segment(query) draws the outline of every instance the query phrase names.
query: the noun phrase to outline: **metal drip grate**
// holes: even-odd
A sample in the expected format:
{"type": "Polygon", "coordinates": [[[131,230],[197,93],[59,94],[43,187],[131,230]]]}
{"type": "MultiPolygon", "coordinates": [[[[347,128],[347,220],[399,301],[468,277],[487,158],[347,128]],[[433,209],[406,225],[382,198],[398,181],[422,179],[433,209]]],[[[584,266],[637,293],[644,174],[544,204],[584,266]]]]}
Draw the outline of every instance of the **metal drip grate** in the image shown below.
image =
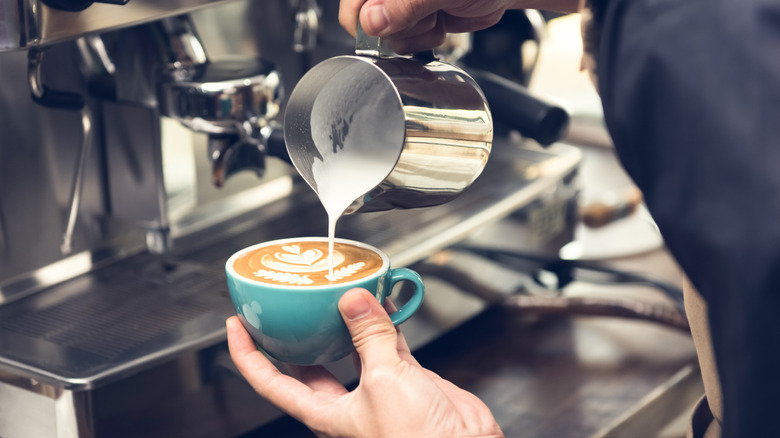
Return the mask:
{"type": "Polygon", "coordinates": [[[148,271],[129,270],[108,272],[93,280],[88,293],[79,294],[47,307],[29,310],[14,315],[1,323],[2,329],[15,332],[31,338],[41,339],[63,347],[78,349],[108,360],[115,359],[159,337],[174,336],[180,337],[190,322],[205,314],[221,311],[226,314],[232,312],[223,273],[198,266],[182,264],[170,272],[158,272],[150,275],[148,271]]]}

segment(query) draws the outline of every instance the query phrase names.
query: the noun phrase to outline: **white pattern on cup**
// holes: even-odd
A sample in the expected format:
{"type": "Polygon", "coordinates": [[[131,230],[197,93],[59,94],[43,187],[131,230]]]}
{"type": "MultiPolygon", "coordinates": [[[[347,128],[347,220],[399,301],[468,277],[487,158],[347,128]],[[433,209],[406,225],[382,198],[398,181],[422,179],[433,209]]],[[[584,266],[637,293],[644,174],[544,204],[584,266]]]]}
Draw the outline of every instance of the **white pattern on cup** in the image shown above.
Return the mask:
{"type": "Polygon", "coordinates": [[[262,310],[259,303],[253,302],[251,306],[245,303],[242,307],[243,315],[247,322],[255,328],[259,330],[261,327],[261,323],[259,319],[258,314],[262,312],[262,310]]]}

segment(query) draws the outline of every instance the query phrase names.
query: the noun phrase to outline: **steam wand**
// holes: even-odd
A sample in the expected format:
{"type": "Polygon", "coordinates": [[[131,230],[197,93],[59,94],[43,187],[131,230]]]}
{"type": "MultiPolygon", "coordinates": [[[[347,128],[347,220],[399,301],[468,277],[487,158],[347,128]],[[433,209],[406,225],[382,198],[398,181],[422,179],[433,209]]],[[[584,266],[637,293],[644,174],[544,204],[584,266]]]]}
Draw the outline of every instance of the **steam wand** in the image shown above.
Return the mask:
{"type": "Polygon", "coordinates": [[[73,251],[72,241],[82,196],[82,190],[87,157],[92,145],[93,115],[89,107],[85,105],[82,110],[82,119],[83,135],[74,177],[71,187],[69,201],[69,210],[65,230],[63,233],[60,248],[61,253],[65,255],[69,254],[73,251]]]}
{"type": "Polygon", "coordinates": [[[82,189],[87,157],[91,148],[92,141],[93,113],[85,103],[83,96],[74,93],[52,90],[45,86],[41,78],[41,70],[43,51],[39,49],[31,49],[28,54],[28,80],[33,100],[42,105],[51,108],[69,110],[80,110],[82,115],[81,119],[83,131],[83,136],[78,155],[74,176],[70,190],[68,214],[60,245],[60,250],[63,255],[69,255],[73,250],[73,236],[81,202],[82,189]]]}

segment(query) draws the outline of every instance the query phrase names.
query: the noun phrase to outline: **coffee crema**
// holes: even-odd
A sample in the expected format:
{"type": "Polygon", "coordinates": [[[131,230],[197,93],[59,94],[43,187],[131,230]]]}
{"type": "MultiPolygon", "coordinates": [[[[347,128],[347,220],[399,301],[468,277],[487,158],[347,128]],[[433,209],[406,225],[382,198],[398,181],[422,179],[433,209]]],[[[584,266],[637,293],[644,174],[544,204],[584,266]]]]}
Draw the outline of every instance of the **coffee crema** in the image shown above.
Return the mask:
{"type": "Polygon", "coordinates": [[[381,256],[371,249],[335,241],[334,254],[334,267],[333,276],[329,275],[328,253],[328,241],[292,241],[258,248],[241,255],[235,260],[233,267],[236,273],[243,277],[263,283],[293,286],[314,286],[344,283],[363,278],[375,273],[383,266],[383,260],[381,256]]]}

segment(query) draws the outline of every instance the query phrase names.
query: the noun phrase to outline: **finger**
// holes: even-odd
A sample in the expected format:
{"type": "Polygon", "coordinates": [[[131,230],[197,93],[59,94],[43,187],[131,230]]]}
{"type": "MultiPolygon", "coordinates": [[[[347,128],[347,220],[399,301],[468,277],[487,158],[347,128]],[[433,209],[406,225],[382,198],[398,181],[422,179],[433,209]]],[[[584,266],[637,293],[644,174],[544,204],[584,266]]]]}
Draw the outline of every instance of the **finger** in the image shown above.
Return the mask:
{"type": "Polygon", "coordinates": [[[358,376],[362,375],[362,366],[360,357],[358,353],[354,351],[351,355],[351,359],[353,364],[353,366],[358,376]]]}
{"type": "Polygon", "coordinates": [[[394,303],[390,298],[386,298],[382,306],[388,314],[389,315],[393,313],[398,310],[397,306],[394,303]]]}
{"type": "Polygon", "coordinates": [[[360,357],[362,370],[381,365],[391,365],[401,363],[397,350],[397,332],[387,313],[381,306],[374,296],[364,289],[355,288],[345,293],[340,300],[338,306],[350,334],[357,353],[360,357]]]}
{"type": "Polygon", "coordinates": [[[410,0],[402,1],[368,0],[360,9],[359,17],[362,26],[368,35],[379,36],[386,36],[410,28],[428,16],[447,6],[451,2],[447,0],[410,0]]]}
{"type": "MultiPolygon", "coordinates": [[[[419,34],[410,36],[408,33],[400,33],[396,36],[390,38],[391,49],[399,54],[409,54],[432,49],[439,46],[445,41],[446,35],[444,25],[444,21],[434,18],[434,26],[430,29],[419,34]]],[[[435,18],[439,14],[434,14],[435,18]]]]}
{"type": "Polygon", "coordinates": [[[416,23],[411,27],[392,34],[392,38],[409,38],[424,34],[436,28],[438,13],[434,13],[425,17],[416,23]]]}
{"type": "MultiPolygon", "coordinates": [[[[410,355],[408,346],[406,343],[405,339],[401,333],[399,327],[396,326],[396,331],[398,335],[397,350],[403,359],[405,351],[410,355]]],[[[362,368],[359,355],[355,352],[351,356],[352,362],[357,375],[361,375],[362,371],[362,368]]],[[[390,315],[398,309],[389,298],[384,301],[383,306],[384,310],[390,315]]]]}
{"type": "Polygon", "coordinates": [[[356,26],[358,18],[358,15],[365,0],[341,0],[340,2],[338,19],[341,26],[353,36],[356,34],[356,26]]]}
{"type": "Polygon", "coordinates": [[[399,54],[404,55],[420,52],[433,49],[444,43],[446,35],[439,27],[427,33],[408,38],[394,38],[390,40],[390,45],[393,51],[399,54]]]}
{"type": "Polygon", "coordinates": [[[286,371],[291,375],[316,392],[323,392],[335,395],[342,395],[348,392],[342,384],[327,370],[321,366],[302,366],[291,364],[284,364],[286,371]]]}
{"type": "Polygon", "coordinates": [[[313,391],[308,387],[294,378],[283,374],[256,348],[253,341],[236,316],[232,316],[226,321],[228,345],[231,358],[243,376],[258,394],[289,414],[303,422],[314,401],[313,396],[313,391]]]}
{"type": "MultiPolygon", "coordinates": [[[[411,364],[419,366],[418,362],[412,355],[410,349],[403,333],[399,326],[396,326],[397,340],[396,349],[400,357],[411,364]]],[[[391,314],[398,310],[393,301],[389,298],[384,301],[383,306],[385,310],[388,314],[391,314]]],[[[359,362],[357,362],[356,369],[359,373],[359,362]]],[[[360,358],[354,357],[353,360],[360,358]]]]}
{"type": "Polygon", "coordinates": [[[471,32],[485,29],[498,23],[504,14],[504,10],[498,10],[487,15],[474,17],[462,17],[440,12],[439,21],[443,22],[446,33],[458,33],[471,32]]]}
{"type": "Polygon", "coordinates": [[[399,329],[398,331],[398,336],[397,349],[399,356],[405,361],[413,365],[419,366],[419,362],[414,357],[411,352],[404,335],[399,329]]]}

